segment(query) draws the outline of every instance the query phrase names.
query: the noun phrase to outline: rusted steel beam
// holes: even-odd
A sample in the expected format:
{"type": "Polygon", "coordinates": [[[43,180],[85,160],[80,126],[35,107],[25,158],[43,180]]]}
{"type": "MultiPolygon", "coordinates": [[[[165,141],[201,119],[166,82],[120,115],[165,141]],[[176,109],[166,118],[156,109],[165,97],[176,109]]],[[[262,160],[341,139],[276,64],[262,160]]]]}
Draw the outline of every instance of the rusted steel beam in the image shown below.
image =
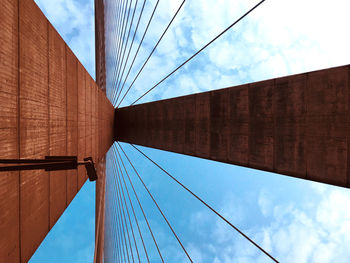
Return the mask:
{"type": "Polygon", "coordinates": [[[350,101],[350,65],[284,77],[218,90],[116,109],[116,140],[228,163],[325,183],[350,188],[349,166],[350,162],[350,123],[349,119],[350,101]]]}

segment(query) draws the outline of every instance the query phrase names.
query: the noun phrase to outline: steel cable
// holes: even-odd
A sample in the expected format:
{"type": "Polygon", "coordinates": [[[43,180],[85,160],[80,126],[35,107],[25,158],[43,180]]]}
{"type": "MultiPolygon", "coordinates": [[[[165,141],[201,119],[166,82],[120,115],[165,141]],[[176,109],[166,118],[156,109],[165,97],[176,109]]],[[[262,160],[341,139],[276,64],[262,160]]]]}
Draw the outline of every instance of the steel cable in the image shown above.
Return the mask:
{"type": "MultiPolygon", "coordinates": [[[[147,218],[144,211],[142,206],[135,189],[130,177],[127,171],[128,170],[125,170],[127,175],[127,177],[132,188],[135,196],[141,209],[142,213],[147,224],[148,228],[150,231],[152,238],[157,249],[159,255],[163,263],[164,263],[164,261],[161,253],[155,238],[152,230],[150,226],[147,218]]],[[[124,167],[126,167],[125,166],[124,162],[123,162],[119,152],[117,148],[115,146],[115,148],[117,151],[121,161],[124,167]]]]}
{"type": "Polygon", "coordinates": [[[148,90],[141,96],[132,103],[131,102],[130,106],[133,105],[142,98],[154,89],[160,84],[167,79],[177,71],[205,49],[235,25],[245,17],[259,6],[264,2],[267,0],[263,0],[253,7],[248,11],[232,24],[223,31],[213,39],[210,41],[199,50],[190,57],[162,79],[152,87],[148,90]]]}
{"type": "Polygon", "coordinates": [[[145,66],[146,65],[153,54],[155,50],[161,41],[171,25],[175,19],[179,12],[183,6],[186,0],[183,0],[181,4],[174,15],[173,16],[171,20],[168,24],[166,28],[163,32],[161,36],[156,44],[147,58],[139,71],[133,80],[126,92],[123,96],[120,102],[117,106],[117,108],[118,108],[126,96],[137,79],[143,70],[145,66]]]}
{"type": "MultiPolygon", "coordinates": [[[[117,218],[117,205],[112,205],[114,213],[113,214],[112,220],[115,231],[116,242],[115,242],[117,247],[118,247],[119,252],[118,250],[119,258],[118,256],[119,261],[122,261],[123,253],[121,241],[121,237],[120,231],[119,222],[117,218]]],[[[115,193],[115,191],[112,191],[111,194],[111,202],[112,204],[116,204],[115,193]]],[[[113,186],[113,179],[112,177],[111,182],[112,189],[114,189],[113,186]]],[[[113,164],[112,165],[113,167],[113,164]]],[[[114,172],[114,169],[113,170],[114,172]]]]}
{"type": "MultiPolygon", "coordinates": [[[[118,193],[116,193],[118,202],[119,209],[119,213],[122,227],[123,229],[124,243],[126,250],[126,251],[128,262],[130,262],[129,252],[130,252],[128,244],[128,240],[127,239],[128,235],[128,231],[127,227],[124,223],[123,216],[124,215],[122,209],[120,199],[118,193]]],[[[116,177],[118,173],[118,169],[116,175],[116,177]]],[[[116,168],[117,170],[117,167],[116,168]]],[[[116,186],[117,188],[117,185],[116,186]]]]}
{"type": "Polygon", "coordinates": [[[122,215],[124,219],[124,221],[125,227],[127,231],[127,235],[129,243],[130,250],[133,263],[134,261],[135,263],[133,251],[132,247],[129,233],[129,229],[127,223],[125,212],[125,208],[122,199],[121,192],[119,186],[119,184],[117,182],[119,176],[120,171],[118,167],[119,167],[119,164],[117,164],[117,175],[115,179],[116,179],[117,189],[117,193],[119,201],[120,199],[120,203],[122,210],[122,215]]]}
{"type": "MultiPolygon", "coordinates": [[[[117,86],[115,77],[117,74],[117,66],[119,63],[119,52],[121,45],[122,41],[122,37],[124,26],[124,22],[126,14],[127,4],[130,1],[128,0],[123,0],[123,2],[120,13],[121,13],[118,23],[118,27],[119,29],[116,33],[116,62],[115,69],[113,75],[113,86],[117,86]]],[[[115,97],[115,93],[114,96],[112,97],[115,97]]]]}
{"type": "Polygon", "coordinates": [[[155,204],[157,208],[166,222],[173,234],[182,248],[184,252],[190,261],[193,262],[187,251],[178,237],[173,228],[169,222],[167,218],[164,214],[156,201],[153,196],[150,192],[148,188],[145,184],[141,177],[134,166],[131,162],[124,150],[121,148],[120,144],[118,144],[130,164],[135,172],[137,176],[148,193],[151,198],[155,204]]]}
{"type": "MultiPolygon", "coordinates": [[[[266,251],[251,239],[240,230],[224,217],[213,208],[197,195],[179,181],[154,161],[143,152],[134,145],[130,143],[130,145],[145,157],[160,169],[166,174],[174,181],[198,200],[213,212],[229,225],[244,237],[262,252],[273,260],[273,261],[278,262],[275,258],[266,251]]],[[[119,148],[121,146],[118,141],[119,148]]],[[[121,148],[124,153],[125,154],[124,150],[121,148]]]]}
{"type": "MultiPolygon", "coordinates": [[[[119,175],[117,178],[117,183],[121,190],[124,202],[124,205],[126,208],[127,213],[129,221],[129,226],[130,224],[133,239],[135,247],[137,253],[138,261],[141,262],[139,254],[139,252],[136,240],[132,223],[130,216],[130,215],[127,203],[125,196],[125,193],[123,188],[122,185],[121,180],[119,175]]],[[[118,164],[120,173],[122,174],[122,170],[119,163],[118,164]]]]}
{"type": "MultiPolygon", "coordinates": [[[[121,62],[118,66],[117,68],[117,72],[118,72],[116,79],[118,84],[118,82],[120,73],[120,70],[123,64],[126,50],[128,45],[130,35],[136,11],[138,2],[138,0],[136,0],[135,3],[135,5],[133,11],[131,22],[129,28],[127,37],[127,41],[125,47],[123,51],[121,62]]],[[[127,62],[128,61],[124,62],[127,63],[127,62]]]]}
{"type": "MultiPolygon", "coordinates": [[[[124,64],[123,69],[121,75],[122,76],[124,75],[125,67],[126,69],[127,62],[129,59],[130,54],[133,46],[136,35],[137,32],[139,27],[140,21],[142,17],[144,10],[145,5],[147,0],[144,0],[143,5],[142,5],[140,13],[136,27],[134,31],[134,32],[131,44],[129,48],[128,54],[124,64]]],[[[113,105],[115,105],[114,102],[115,101],[114,99],[111,101],[113,105]]]]}
{"type": "MultiPolygon", "coordinates": [[[[126,262],[127,260],[127,254],[124,243],[125,237],[125,235],[123,235],[123,230],[120,218],[119,205],[117,201],[117,198],[115,190],[114,192],[114,202],[116,205],[116,211],[117,211],[115,219],[116,219],[119,236],[119,238],[118,238],[121,250],[121,254],[124,260],[122,260],[122,262],[126,262]],[[123,238],[124,236],[124,240],[123,238]]],[[[116,187],[115,182],[116,181],[112,180],[113,184],[113,187],[116,187]]],[[[114,165],[114,171],[116,171],[116,165],[114,165]]],[[[114,175],[115,177],[115,174],[114,175]]]]}
{"type": "MultiPolygon", "coordinates": [[[[126,190],[129,202],[131,206],[135,221],[137,225],[138,230],[140,237],[141,240],[143,245],[144,250],[148,263],[150,262],[149,259],[147,251],[145,245],[143,237],[138,223],[138,219],[137,219],[136,215],[131,199],[128,188],[127,187],[123,173],[122,172],[122,177],[121,177],[123,181],[124,186],[126,190]]],[[[127,174],[126,166],[125,168],[123,161],[121,160],[124,169],[127,174]]],[[[117,159],[118,157],[117,155],[116,155],[115,156],[117,159]]],[[[112,148],[114,152],[114,148],[112,148]]],[[[119,153],[117,154],[119,155],[119,153]]],[[[120,158],[121,158],[120,156],[119,157],[120,158]]]]}
{"type": "Polygon", "coordinates": [[[117,80],[118,82],[117,77],[119,73],[118,70],[119,70],[119,66],[122,62],[121,61],[122,51],[124,48],[126,44],[125,43],[125,36],[127,29],[129,19],[131,8],[132,0],[130,0],[130,3],[128,7],[129,0],[127,0],[126,9],[127,10],[128,10],[126,17],[126,21],[124,16],[123,23],[121,37],[120,45],[118,48],[118,56],[116,68],[117,75],[114,77],[116,77],[115,82],[116,80],[116,86],[118,85],[117,80]]]}
{"type": "MultiPolygon", "coordinates": [[[[116,18],[117,17],[115,21],[118,21],[119,15],[119,8],[121,1],[122,0],[118,0],[118,3],[117,1],[113,1],[111,6],[109,6],[109,1],[106,2],[106,16],[111,18],[112,14],[116,14],[116,18]]],[[[111,28],[111,24],[110,23],[106,23],[106,32],[114,32],[111,34],[111,38],[114,38],[116,42],[116,32],[118,31],[117,22],[116,25],[116,30],[112,30],[111,28]]],[[[107,53],[111,52],[113,57],[116,54],[115,49],[110,50],[110,45],[106,45],[107,51],[107,53]]],[[[113,89],[109,89],[107,90],[108,94],[108,98],[112,98],[113,96],[113,89]]],[[[106,58],[106,62],[107,64],[109,60],[107,56],[106,58]]],[[[115,70],[114,68],[113,72],[115,70]]]]}
{"type": "MultiPolygon", "coordinates": [[[[148,22],[145,30],[140,42],[137,50],[135,54],[131,64],[129,68],[128,72],[125,78],[122,86],[117,97],[116,101],[118,101],[120,95],[122,90],[123,90],[125,84],[127,80],[132,68],[137,56],[146,34],[147,34],[148,30],[154,16],[154,15],[159,3],[159,0],[157,0],[156,4],[154,8],[150,18],[148,22]]],[[[118,86],[119,88],[119,85],[118,86]]]]}
{"type": "MultiPolygon", "coordinates": [[[[115,43],[115,46],[111,46],[112,50],[112,56],[116,58],[117,56],[118,39],[118,35],[120,30],[120,22],[119,22],[122,15],[121,13],[122,7],[123,4],[125,0],[119,0],[117,5],[116,1],[115,3],[116,3],[115,7],[116,13],[116,19],[113,21],[116,21],[115,25],[115,30],[111,30],[114,29],[113,26],[110,30],[114,33],[112,33],[112,39],[114,39],[113,43],[115,43]]],[[[112,75],[115,75],[116,73],[116,65],[117,61],[116,59],[112,61],[114,65],[112,75]]],[[[114,97],[114,93],[115,91],[113,89],[114,83],[112,82],[111,97],[112,98],[114,97]]],[[[113,81],[114,77],[112,77],[112,79],[113,81]]],[[[107,12],[109,11],[107,8],[107,12]]],[[[108,17],[111,16],[110,14],[108,17]]],[[[109,25],[109,23],[106,24],[109,25]]]]}

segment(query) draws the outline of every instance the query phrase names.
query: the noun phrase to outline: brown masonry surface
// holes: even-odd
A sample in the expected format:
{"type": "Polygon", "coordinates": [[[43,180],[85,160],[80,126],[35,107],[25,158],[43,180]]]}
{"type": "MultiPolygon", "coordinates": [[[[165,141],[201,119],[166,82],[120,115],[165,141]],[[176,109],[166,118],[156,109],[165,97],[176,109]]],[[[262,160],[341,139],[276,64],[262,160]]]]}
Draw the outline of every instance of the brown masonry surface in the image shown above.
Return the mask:
{"type": "Polygon", "coordinates": [[[350,76],[350,65],[284,77],[202,93],[127,107],[116,110],[116,140],[199,157],[291,176],[346,187],[350,187],[350,76]]]}
{"type": "MultiPolygon", "coordinates": [[[[43,158],[47,155],[78,155],[79,159],[91,155],[98,164],[113,142],[114,108],[100,89],[37,6],[33,0],[1,0],[0,6],[0,158],[43,158]]],[[[27,262],[87,179],[84,168],[77,171],[63,171],[55,172],[33,171],[1,173],[0,178],[0,262],[27,262]]]]}

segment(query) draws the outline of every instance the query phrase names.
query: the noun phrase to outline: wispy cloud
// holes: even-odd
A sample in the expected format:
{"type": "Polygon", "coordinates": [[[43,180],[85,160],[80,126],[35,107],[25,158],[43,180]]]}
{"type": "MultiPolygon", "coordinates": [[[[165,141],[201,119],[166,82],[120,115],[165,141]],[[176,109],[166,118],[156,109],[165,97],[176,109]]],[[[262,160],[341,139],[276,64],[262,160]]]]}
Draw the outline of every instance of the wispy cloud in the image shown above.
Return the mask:
{"type": "MultiPolygon", "coordinates": [[[[268,0],[257,9],[201,54],[145,98],[143,102],[161,98],[166,98],[206,90],[210,90],[238,84],[345,64],[349,62],[350,55],[346,48],[350,45],[350,35],[345,33],[350,20],[346,10],[350,9],[350,2],[345,0],[325,1],[306,1],[268,0]]],[[[220,32],[258,1],[200,0],[186,2],[171,28],[165,37],[151,60],[129,95],[127,101],[131,102],[173,69],[220,32]]],[[[161,1],[149,34],[145,40],[146,48],[140,53],[147,54],[160,35],[181,1],[173,1],[170,8],[166,1],[161,1]]],[[[143,61],[142,56],[138,59],[139,65],[143,61]]],[[[139,68],[135,67],[134,76],[139,68]]]]}
{"type": "MultiPolygon", "coordinates": [[[[348,205],[350,201],[350,193],[344,189],[329,189],[321,196],[319,201],[311,201],[307,204],[300,204],[292,203],[286,204],[277,200],[273,200],[274,194],[268,194],[262,189],[256,200],[259,204],[260,210],[263,215],[271,218],[267,221],[258,222],[255,226],[243,229],[249,236],[275,257],[282,262],[347,262],[350,256],[350,252],[347,245],[350,241],[350,213],[348,209],[348,205]]],[[[210,262],[209,258],[214,257],[216,262],[270,262],[269,258],[264,255],[248,242],[243,242],[240,238],[230,234],[230,230],[218,220],[215,226],[209,227],[209,232],[212,232],[216,237],[210,245],[214,248],[212,254],[206,250],[203,257],[207,259],[202,262],[210,262]]],[[[230,213],[231,210],[236,208],[235,202],[227,202],[232,205],[230,209],[228,206],[221,211],[230,213]]],[[[250,214],[249,207],[244,211],[246,215],[250,214]]],[[[196,244],[196,249],[203,248],[203,246],[196,244]]],[[[320,195],[316,190],[312,195],[320,195]]],[[[234,217],[230,220],[236,221],[234,217]]],[[[239,221],[236,222],[240,225],[239,221]]]]}
{"type": "Polygon", "coordinates": [[[85,67],[91,76],[95,77],[95,60],[94,19],[94,1],[68,0],[57,0],[53,1],[39,0],[34,0],[41,9],[78,58],[85,67]]]}

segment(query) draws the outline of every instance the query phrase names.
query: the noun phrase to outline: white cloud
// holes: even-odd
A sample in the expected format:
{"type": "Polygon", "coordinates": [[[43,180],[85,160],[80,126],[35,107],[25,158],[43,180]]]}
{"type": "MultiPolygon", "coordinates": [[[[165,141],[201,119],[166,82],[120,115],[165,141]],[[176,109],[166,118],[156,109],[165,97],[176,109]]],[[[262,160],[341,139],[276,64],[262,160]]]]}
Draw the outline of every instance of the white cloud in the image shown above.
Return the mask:
{"type": "Polygon", "coordinates": [[[350,233],[350,211],[349,207],[350,201],[350,195],[343,191],[332,191],[328,196],[328,198],[325,198],[320,204],[317,210],[316,217],[317,221],[323,225],[326,225],[332,228],[332,230],[339,231],[344,231],[350,233]]]}
{"type": "Polygon", "coordinates": [[[273,214],[275,219],[269,226],[264,227],[263,234],[264,238],[261,237],[262,233],[257,233],[256,237],[261,240],[263,247],[271,247],[270,251],[279,259],[284,262],[321,262],[346,262],[350,256],[350,252],[347,245],[350,241],[349,232],[350,234],[350,214],[347,208],[350,200],[350,192],[341,190],[333,190],[325,192],[319,202],[313,204],[313,207],[305,209],[301,207],[297,208],[293,206],[282,207],[281,205],[275,207],[273,214]]]}
{"type": "Polygon", "coordinates": [[[261,211],[264,216],[268,216],[271,212],[272,207],[272,203],[271,196],[267,191],[261,190],[260,193],[258,200],[258,203],[260,207],[261,211]]]}
{"type": "MultiPolygon", "coordinates": [[[[340,65],[349,63],[350,55],[347,51],[350,44],[350,35],[346,33],[350,18],[346,13],[350,8],[350,2],[345,0],[323,1],[313,0],[307,1],[267,0],[247,17],[176,73],[144,98],[142,102],[150,101],[157,99],[189,94],[195,91],[211,90],[239,84],[340,65]],[[192,81],[182,81],[189,77],[192,81]],[[202,81],[203,77],[208,81],[202,81]]],[[[186,1],[186,2],[172,26],[165,36],[144,72],[140,77],[126,101],[130,103],[173,69],[233,22],[259,1],[202,0],[186,1]]],[[[151,49],[175,11],[181,1],[172,2],[170,6],[167,1],[160,1],[159,9],[151,27],[150,34],[145,40],[151,49]]]]}
{"type": "MultiPolygon", "coordinates": [[[[203,255],[201,251],[193,244],[190,244],[186,247],[188,247],[188,252],[190,255],[193,262],[199,263],[203,262],[203,255]]],[[[183,262],[188,262],[188,260],[187,260],[183,262]]]]}
{"type": "Polygon", "coordinates": [[[66,42],[71,49],[93,78],[95,77],[95,59],[94,18],[94,1],[64,0],[57,0],[53,1],[39,0],[35,0],[36,4],[39,6],[51,23],[66,42]]]}
{"type": "MultiPolygon", "coordinates": [[[[350,251],[347,246],[350,242],[350,214],[349,209],[350,193],[345,190],[328,188],[321,196],[318,191],[310,193],[318,197],[309,204],[285,203],[281,200],[276,199],[274,195],[263,190],[256,196],[256,200],[259,204],[260,211],[268,220],[258,220],[252,225],[240,229],[278,260],[282,262],[346,262],[350,256],[350,251]]],[[[206,234],[214,236],[210,242],[211,250],[205,249],[208,244],[196,244],[197,250],[202,251],[203,262],[272,262],[269,258],[248,242],[219,219],[214,219],[202,212],[191,215],[196,220],[191,220],[191,225],[198,231],[198,219],[206,218],[211,220],[205,220],[206,234]]],[[[251,211],[252,207],[248,206],[240,209],[240,214],[239,218],[231,211],[236,211],[239,207],[236,202],[227,202],[225,206],[220,210],[225,216],[238,227],[248,220],[252,215],[251,211]]]]}

